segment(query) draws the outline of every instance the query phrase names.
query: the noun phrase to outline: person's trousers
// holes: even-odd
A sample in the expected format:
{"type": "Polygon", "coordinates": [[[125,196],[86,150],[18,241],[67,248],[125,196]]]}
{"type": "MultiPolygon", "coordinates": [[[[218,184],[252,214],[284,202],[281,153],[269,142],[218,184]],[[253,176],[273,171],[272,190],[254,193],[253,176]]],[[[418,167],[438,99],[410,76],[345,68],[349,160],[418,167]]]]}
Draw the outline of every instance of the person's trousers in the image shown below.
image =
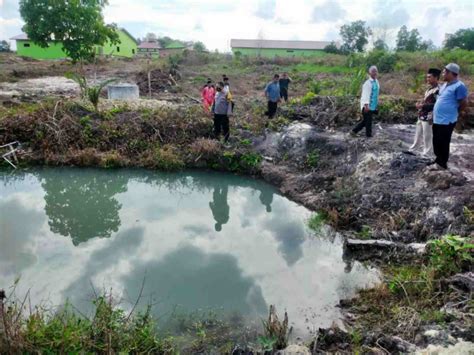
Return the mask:
{"type": "Polygon", "coordinates": [[[286,88],[281,88],[280,91],[280,97],[286,101],[284,102],[288,101],[288,89],[286,88]]]}
{"type": "Polygon", "coordinates": [[[229,134],[229,118],[227,115],[221,114],[214,114],[214,134],[216,139],[219,139],[221,132],[223,133],[225,141],[229,139],[230,132],[229,134]]]}
{"type": "Polygon", "coordinates": [[[266,113],[266,114],[269,118],[273,118],[275,115],[277,111],[277,109],[278,103],[276,102],[268,101],[268,109],[266,113]]]}
{"type": "Polygon", "coordinates": [[[432,125],[430,121],[418,120],[416,124],[416,128],[415,137],[413,145],[409,148],[411,152],[415,150],[423,144],[423,155],[427,157],[433,157],[433,130],[432,125]]]}
{"type": "Polygon", "coordinates": [[[372,135],[372,115],[373,115],[375,111],[371,111],[365,112],[363,109],[362,112],[363,117],[361,121],[353,128],[353,133],[357,133],[365,127],[367,137],[371,137],[372,135]]]}
{"type": "Polygon", "coordinates": [[[449,158],[451,137],[456,123],[451,123],[447,125],[433,124],[433,145],[434,153],[436,157],[435,162],[443,168],[447,169],[447,163],[449,158]]]}

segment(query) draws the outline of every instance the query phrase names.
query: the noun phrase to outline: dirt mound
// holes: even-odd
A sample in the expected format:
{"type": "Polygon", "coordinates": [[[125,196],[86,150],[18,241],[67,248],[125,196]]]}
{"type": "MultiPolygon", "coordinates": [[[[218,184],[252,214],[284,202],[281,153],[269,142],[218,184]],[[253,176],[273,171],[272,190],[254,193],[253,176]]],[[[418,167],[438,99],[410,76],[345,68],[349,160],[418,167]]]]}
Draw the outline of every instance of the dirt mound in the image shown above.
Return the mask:
{"type": "Polygon", "coordinates": [[[170,74],[161,70],[162,69],[158,69],[150,71],[150,86],[149,82],[148,72],[144,71],[138,73],[136,77],[136,82],[139,87],[140,95],[145,96],[149,94],[150,87],[151,87],[151,94],[155,93],[169,91],[173,91],[176,87],[177,84],[175,78],[170,74]]]}

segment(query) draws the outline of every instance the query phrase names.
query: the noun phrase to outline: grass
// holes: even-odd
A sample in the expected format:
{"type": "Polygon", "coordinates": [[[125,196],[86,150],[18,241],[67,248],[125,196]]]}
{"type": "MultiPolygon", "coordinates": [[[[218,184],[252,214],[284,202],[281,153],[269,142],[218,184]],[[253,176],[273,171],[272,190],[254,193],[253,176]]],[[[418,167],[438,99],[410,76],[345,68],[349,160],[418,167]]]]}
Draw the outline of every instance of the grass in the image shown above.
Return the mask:
{"type": "MultiPolygon", "coordinates": [[[[445,286],[445,279],[458,272],[468,271],[472,261],[472,255],[474,248],[467,238],[455,237],[447,235],[437,241],[428,248],[428,256],[424,261],[407,265],[391,265],[383,267],[384,275],[384,281],[375,288],[360,291],[358,298],[354,299],[350,310],[357,314],[357,321],[353,331],[371,331],[376,330],[385,334],[402,336],[406,340],[413,342],[416,334],[427,325],[434,324],[443,324],[455,317],[457,313],[449,314],[442,310],[444,305],[450,302],[467,313],[472,313],[474,306],[468,294],[459,293],[452,288],[445,286]],[[470,251],[470,255],[462,253],[452,254],[455,248],[470,251]]],[[[469,322],[462,317],[457,320],[461,322],[469,322]]]]}
{"type": "Polygon", "coordinates": [[[308,63],[301,63],[297,64],[284,67],[285,71],[296,73],[306,73],[315,74],[319,73],[336,74],[345,74],[352,73],[355,69],[344,66],[333,66],[316,64],[308,63]]]}
{"type": "Polygon", "coordinates": [[[23,315],[26,311],[25,302],[18,302],[2,297],[0,307],[0,317],[2,321],[2,327],[0,333],[0,352],[5,353],[139,353],[172,354],[176,349],[172,338],[159,336],[156,330],[156,324],[151,315],[149,307],[143,312],[126,312],[122,309],[115,306],[114,299],[109,295],[102,295],[93,300],[95,311],[92,317],[88,318],[77,314],[71,305],[67,303],[56,312],[39,307],[31,311],[28,316],[23,315]]]}
{"type": "Polygon", "coordinates": [[[307,223],[309,228],[314,231],[319,231],[323,225],[327,224],[328,222],[328,214],[323,211],[318,211],[320,212],[313,213],[309,219],[307,223]]]}

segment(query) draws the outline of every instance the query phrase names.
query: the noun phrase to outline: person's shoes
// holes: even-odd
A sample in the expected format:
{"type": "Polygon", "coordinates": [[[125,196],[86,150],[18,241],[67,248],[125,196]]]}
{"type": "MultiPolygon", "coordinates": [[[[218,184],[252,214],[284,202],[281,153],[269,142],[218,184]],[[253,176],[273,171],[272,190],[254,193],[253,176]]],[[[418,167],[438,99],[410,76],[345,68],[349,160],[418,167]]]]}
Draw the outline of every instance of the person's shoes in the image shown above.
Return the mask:
{"type": "Polygon", "coordinates": [[[427,166],[431,166],[437,163],[435,162],[437,161],[432,160],[434,161],[428,161],[430,162],[426,163],[427,166]]]}
{"type": "Polygon", "coordinates": [[[436,163],[435,164],[428,166],[427,169],[429,171],[442,171],[448,169],[446,168],[445,168],[436,163]]]}
{"type": "Polygon", "coordinates": [[[352,137],[357,137],[358,136],[356,132],[355,134],[355,132],[351,130],[349,133],[349,136],[352,137]]]}
{"type": "Polygon", "coordinates": [[[413,152],[409,150],[405,150],[401,152],[408,155],[416,156],[417,155],[413,152]]]}

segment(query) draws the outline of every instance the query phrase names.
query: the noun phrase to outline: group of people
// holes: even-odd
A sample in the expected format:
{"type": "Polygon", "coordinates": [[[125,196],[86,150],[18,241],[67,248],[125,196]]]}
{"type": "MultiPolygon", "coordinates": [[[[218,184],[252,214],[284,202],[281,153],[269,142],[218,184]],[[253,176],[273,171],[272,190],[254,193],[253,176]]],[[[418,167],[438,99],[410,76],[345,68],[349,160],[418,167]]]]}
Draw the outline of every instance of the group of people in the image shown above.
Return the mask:
{"type": "MultiPolygon", "coordinates": [[[[425,76],[428,86],[423,98],[415,104],[418,112],[414,142],[406,153],[414,154],[419,147],[423,147],[422,156],[431,159],[427,165],[431,165],[430,169],[447,169],[452,134],[459,116],[466,114],[468,91],[464,83],[458,79],[460,68],[456,63],[450,63],[441,70],[437,68],[430,68],[425,76]],[[442,73],[444,84],[438,84],[442,73]]],[[[202,91],[203,108],[214,115],[214,132],[216,139],[223,133],[225,143],[229,138],[229,117],[232,113],[234,105],[230,89],[229,78],[223,74],[223,80],[214,87],[210,78],[202,91]]],[[[363,83],[360,104],[361,119],[350,132],[352,137],[365,128],[366,137],[372,137],[372,119],[378,112],[380,89],[380,84],[377,79],[378,71],[377,66],[371,66],[368,71],[369,78],[363,83]]],[[[277,111],[278,105],[283,100],[288,102],[288,92],[291,79],[286,72],[281,75],[275,74],[272,81],[266,85],[264,92],[267,100],[267,110],[265,114],[270,119],[274,117],[277,111]]]]}
{"type": "Polygon", "coordinates": [[[214,115],[214,135],[218,140],[222,132],[224,137],[224,141],[227,142],[230,136],[229,121],[229,117],[233,111],[234,104],[231,96],[229,78],[225,75],[223,75],[222,80],[215,85],[212,83],[212,79],[208,78],[206,83],[201,92],[202,99],[204,110],[214,115]]]}
{"type": "MultiPolygon", "coordinates": [[[[229,129],[229,116],[232,115],[234,104],[230,90],[230,85],[228,75],[223,75],[221,81],[214,85],[209,77],[201,92],[201,96],[204,110],[214,116],[214,134],[215,138],[219,139],[222,133],[224,138],[224,142],[227,142],[230,134],[229,129]]],[[[288,102],[288,92],[291,79],[287,73],[283,73],[281,78],[279,74],[275,74],[273,80],[265,86],[265,95],[268,101],[268,108],[265,114],[271,119],[275,116],[279,102],[283,101],[288,102]]]]}
{"type": "Polygon", "coordinates": [[[283,73],[281,78],[279,74],[275,74],[272,81],[266,85],[264,92],[267,99],[267,110],[265,114],[270,120],[274,117],[277,111],[278,105],[283,99],[286,103],[288,100],[288,94],[289,86],[291,79],[287,73],[283,73]]]}
{"type": "MultiPolygon", "coordinates": [[[[451,137],[459,116],[466,115],[468,91],[464,83],[458,79],[460,68],[456,63],[450,63],[441,70],[437,68],[430,68],[427,73],[426,78],[428,86],[423,98],[415,104],[418,111],[418,120],[416,124],[415,138],[413,143],[405,153],[414,154],[419,147],[423,146],[422,156],[429,158],[430,170],[447,169],[447,163],[449,158],[451,137]],[[441,73],[445,82],[440,86],[439,81],[441,73]]],[[[378,71],[375,66],[371,66],[368,71],[369,77],[363,85],[360,103],[362,118],[352,130],[350,135],[355,136],[364,128],[367,137],[372,137],[372,116],[378,113],[378,101],[380,90],[380,85],[377,79],[378,71]]]]}

